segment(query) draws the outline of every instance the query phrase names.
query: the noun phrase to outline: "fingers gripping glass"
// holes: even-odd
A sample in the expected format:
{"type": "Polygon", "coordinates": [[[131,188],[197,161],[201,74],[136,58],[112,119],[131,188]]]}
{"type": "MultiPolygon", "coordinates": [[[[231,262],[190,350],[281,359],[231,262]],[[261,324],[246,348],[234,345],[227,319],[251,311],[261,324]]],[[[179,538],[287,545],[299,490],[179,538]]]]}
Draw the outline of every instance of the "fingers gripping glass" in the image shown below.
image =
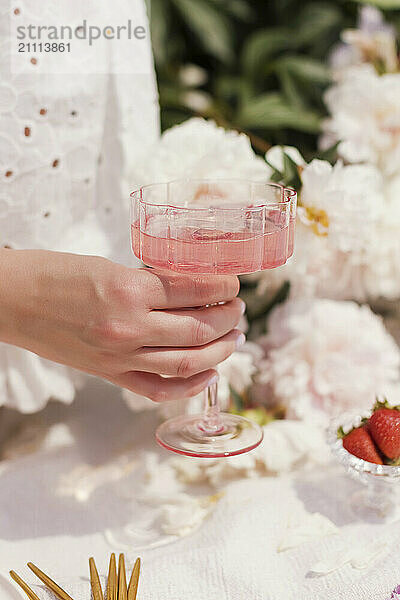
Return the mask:
{"type": "MultiPolygon", "coordinates": [[[[282,266],[293,252],[297,195],[294,190],[272,183],[258,183],[240,180],[203,180],[191,178],[145,186],[131,194],[131,230],[132,248],[135,255],[147,265],[158,269],[190,274],[232,274],[239,275],[282,266]]],[[[220,457],[241,454],[254,448],[262,441],[262,429],[255,423],[240,416],[220,412],[216,383],[205,390],[205,409],[203,415],[186,415],[166,421],[157,430],[156,437],[159,444],[168,449],[181,454],[198,457],[220,457]]]]}

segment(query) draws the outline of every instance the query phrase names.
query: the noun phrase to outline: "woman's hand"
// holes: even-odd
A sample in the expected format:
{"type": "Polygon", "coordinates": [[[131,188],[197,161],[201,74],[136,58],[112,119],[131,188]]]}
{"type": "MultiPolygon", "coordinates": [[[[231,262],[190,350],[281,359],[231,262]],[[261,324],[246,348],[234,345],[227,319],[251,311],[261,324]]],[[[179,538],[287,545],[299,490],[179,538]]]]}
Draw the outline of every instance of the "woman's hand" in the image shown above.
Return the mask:
{"type": "Polygon", "coordinates": [[[36,250],[0,250],[0,341],[23,347],[43,357],[101,377],[128,389],[158,401],[196,396],[217,374],[212,368],[228,357],[245,339],[236,328],[244,311],[244,303],[236,297],[239,289],[238,279],[233,276],[188,276],[160,273],[146,269],[130,269],[102,258],[36,250]],[[226,304],[205,308],[204,305],[222,301],[226,304]]]}

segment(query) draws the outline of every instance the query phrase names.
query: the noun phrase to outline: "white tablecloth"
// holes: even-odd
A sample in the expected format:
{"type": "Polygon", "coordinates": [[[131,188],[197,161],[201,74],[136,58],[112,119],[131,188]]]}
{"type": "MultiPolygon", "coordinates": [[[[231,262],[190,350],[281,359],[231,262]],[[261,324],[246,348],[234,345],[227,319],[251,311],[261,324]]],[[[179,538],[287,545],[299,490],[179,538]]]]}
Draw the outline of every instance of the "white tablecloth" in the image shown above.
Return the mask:
{"type": "MultiPolygon", "coordinates": [[[[237,481],[232,483],[212,514],[197,532],[170,545],[140,552],[143,564],[139,596],[142,600],[384,600],[400,581],[399,524],[373,525],[356,522],[345,507],[346,500],[357,485],[335,466],[302,474],[237,481]],[[281,553],[276,550],[290,514],[301,502],[308,512],[321,512],[341,528],[341,534],[327,537],[281,553]],[[361,545],[386,535],[390,541],[388,551],[367,570],[357,570],[348,565],[328,575],[317,577],[309,570],[315,563],[352,542],[361,545]]],[[[21,597],[8,575],[9,569],[14,569],[33,585],[38,582],[25,566],[27,561],[34,562],[61,583],[76,600],[89,599],[88,556],[94,556],[100,572],[105,576],[110,550],[120,551],[110,547],[103,534],[103,529],[124,524],[129,515],[127,500],[115,493],[112,484],[98,489],[85,504],[74,499],[57,496],[55,492],[60,475],[82,462],[93,464],[102,463],[125,447],[133,444],[139,449],[157,449],[153,436],[156,418],[152,413],[132,414],[123,403],[116,388],[91,379],[71,408],[54,403],[39,415],[24,417],[4,410],[0,417],[0,436],[4,440],[20,421],[67,422],[75,440],[73,445],[44,454],[39,452],[14,460],[11,466],[0,468],[0,600],[13,600],[21,597]]],[[[125,555],[130,570],[138,553],[133,549],[125,555]]],[[[133,474],[130,485],[135,486],[133,474]]]]}

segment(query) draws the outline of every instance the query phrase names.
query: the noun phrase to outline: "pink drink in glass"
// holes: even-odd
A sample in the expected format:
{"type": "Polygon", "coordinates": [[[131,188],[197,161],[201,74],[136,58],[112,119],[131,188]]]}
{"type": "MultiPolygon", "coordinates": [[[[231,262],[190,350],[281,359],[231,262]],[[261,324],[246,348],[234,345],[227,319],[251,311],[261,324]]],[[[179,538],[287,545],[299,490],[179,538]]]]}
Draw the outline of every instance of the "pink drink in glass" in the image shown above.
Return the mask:
{"type": "Polygon", "coordinates": [[[187,180],[186,185],[179,181],[149,186],[145,186],[132,197],[134,201],[131,224],[132,249],[136,256],[149,266],[185,273],[244,274],[282,266],[293,252],[296,203],[294,191],[275,184],[254,183],[240,180],[212,181],[187,180]]]}
{"type": "MultiPolygon", "coordinates": [[[[156,267],[184,273],[197,273],[242,274],[251,273],[261,270],[275,268],[286,263],[289,230],[287,226],[282,227],[272,222],[268,222],[265,233],[257,233],[242,231],[216,231],[205,228],[186,227],[168,235],[153,235],[144,231],[140,232],[140,225],[138,221],[131,226],[132,240],[132,247],[134,254],[146,264],[156,267]]],[[[150,225],[146,230],[152,230],[150,225]]]]}
{"type": "MultiPolygon", "coordinates": [[[[284,264],[293,251],[296,202],[296,191],[271,183],[257,183],[240,180],[199,180],[189,179],[145,186],[132,193],[131,241],[134,254],[150,267],[187,274],[244,274],[278,267],[284,264]]],[[[205,409],[203,415],[184,415],[167,421],[158,427],[156,438],[160,445],[179,454],[200,457],[217,457],[237,455],[255,448],[262,440],[262,429],[255,423],[239,415],[220,413],[217,392],[217,383],[207,387],[205,395],[205,409]]]]}
{"type": "Polygon", "coordinates": [[[297,208],[297,194],[290,188],[286,188],[284,194],[285,196],[290,197],[290,212],[289,227],[288,250],[288,259],[292,256],[294,251],[295,233],[296,216],[297,208]]]}

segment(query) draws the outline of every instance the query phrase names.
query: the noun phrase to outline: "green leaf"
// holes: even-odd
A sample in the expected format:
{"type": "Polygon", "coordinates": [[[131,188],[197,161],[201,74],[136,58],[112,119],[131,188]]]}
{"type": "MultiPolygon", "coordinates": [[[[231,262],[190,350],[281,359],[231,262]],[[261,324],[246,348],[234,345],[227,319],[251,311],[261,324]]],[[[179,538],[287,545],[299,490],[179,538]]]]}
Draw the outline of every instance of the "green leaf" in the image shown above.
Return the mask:
{"type": "Polygon", "coordinates": [[[232,16],[242,21],[247,22],[251,21],[254,16],[254,12],[248,3],[244,0],[211,0],[218,8],[225,11],[232,16]]]}
{"type": "Polygon", "coordinates": [[[345,436],[346,435],[344,431],[342,426],[340,426],[337,431],[337,438],[339,439],[343,439],[345,436]]]}
{"type": "Polygon", "coordinates": [[[150,23],[150,28],[153,52],[156,60],[159,64],[163,64],[167,61],[168,51],[167,53],[168,43],[167,45],[169,27],[170,15],[167,2],[164,0],[148,0],[148,12],[150,23]]]}
{"type": "MultiPolygon", "coordinates": [[[[368,4],[374,5],[383,10],[387,10],[400,8],[400,0],[368,0],[368,4]]],[[[352,1],[364,4],[367,2],[364,0],[354,0],[352,1]]]]}
{"type": "MultiPolygon", "coordinates": [[[[274,183],[281,183],[283,180],[283,172],[282,174],[279,170],[275,169],[273,173],[270,177],[270,181],[274,183]]],[[[268,161],[266,161],[268,165],[272,167],[273,168],[268,161]]]]}
{"type": "Polygon", "coordinates": [[[248,74],[252,77],[255,77],[266,62],[277,53],[291,47],[291,41],[292,37],[289,29],[285,28],[276,28],[272,29],[268,28],[257,31],[248,37],[244,44],[241,59],[242,70],[244,74],[248,74]]]}
{"type": "Polygon", "coordinates": [[[273,129],[288,128],[311,133],[317,133],[320,129],[320,117],[315,111],[297,109],[289,104],[280,93],[272,92],[257,96],[246,103],[239,114],[238,119],[239,123],[242,128],[267,129],[273,129]]]}
{"type": "Polygon", "coordinates": [[[182,103],[181,96],[182,91],[179,87],[169,84],[160,84],[159,89],[160,103],[165,107],[178,107],[178,108],[182,107],[182,103]]]}
{"type": "Polygon", "coordinates": [[[229,384],[229,388],[232,404],[232,406],[235,411],[239,411],[243,410],[244,407],[244,403],[243,399],[239,393],[230,385],[229,384]]]}
{"type": "Polygon", "coordinates": [[[239,76],[221,75],[216,81],[215,89],[217,97],[225,101],[233,104],[238,103],[242,103],[248,100],[253,94],[253,90],[249,81],[239,76]]]}
{"type": "MultiPolygon", "coordinates": [[[[249,321],[253,324],[255,320],[261,321],[261,327],[259,332],[259,336],[265,333],[266,317],[277,304],[285,302],[289,296],[290,290],[290,285],[289,281],[285,281],[277,291],[273,294],[257,295],[252,288],[245,291],[242,289],[241,297],[245,300],[247,307],[246,314],[249,321]]],[[[281,179],[275,182],[280,183],[281,179]]]]}
{"type": "Polygon", "coordinates": [[[170,109],[166,107],[163,107],[161,113],[161,118],[162,130],[164,131],[169,128],[177,124],[179,124],[187,120],[189,116],[188,111],[180,110],[176,110],[170,109]]]}
{"type": "Polygon", "coordinates": [[[283,152],[284,171],[283,178],[283,185],[290,186],[297,190],[301,190],[302,184],[297,165],[287,153],[283,152]]]}
{"type": "Polygon", "coordinates": [[[340,141],[338,141],[325,150],[318,153],[315,157],[321,160],[325,160],[330,162],[333,164],[337,159],[337,150],[340,143],[340,141]]]}
{"type": "Polygon", "coordinates": [[[292,187],[298,191],[302,188],[302,183],[297,165],[288,154],[284,152],[282,147],[283,159],[283,172],[281,172],[277,169],[266,159],[266,163],[274,170],[273,174],[270,178],[270,180],[276,183],[281,183],[287,186],[292,187]]]}
{"type": "Polygon", "coordinates": [[[331,81],[330,69],[321,61],[307,56],[293,55],[285,56],[274,62],[274,70],[278,73],[283,70],[289,73],[294,77],[300,80],[325,85],[331,81]]]}
{"type": "Polygon", "coordinates": [[[276,73],[281,83],[281,87],[285,97],[292,106],[300,109],[304,109],[306,104],[303,97],[298,85],[296,84],[295,76],[286,69],[282,68],[276,73]]]}
{"type": "Polygon", "coordinates": [[[229,19],[219,10],[205,0],[171,0],[184,20],[188,28],[190,28],[197,37],[206,52],[214,56],[223,62],[227,63],[231,62],[233,55],[233,47],[232,32],[229,19]]]}
{"type": "Polygon", "coordinates": [[[384,396],[382,401],[378,398],[380,397],[376,397],[376,401],[373,407],[373,412],[375,412],[379,410],[384,408],[389,409],[394,409],[400,411],[400,405],[393,405],[389,403],[388,399],[384,396]]]}
{"type": "Polygon", "coordinates": [[[299,27],[295,33],[295,41],[298,46],[311,44],[328,35],[333,29],[341,27],[343,17],[339,8],[332,3],[319,3],[309,2],[298,16],[299,27]]]}
{"type": "Polygon", "coordinates": [[[250,408],[239,411],[230,411],[235,414],[239,414],[239,415],[251,420],[255,422],[262,427],[272,422],[275,418],[272,411],[268,411],[265,407],[259,406],[255,408],[250,408]]]}
{"type": "Polygon", "coordinates": [[[283,303],[288,299],[290,291],[290,281],[284,281],[281,286],[272,299],[266,309],[265,314],[268,315],[274,307],[279,304],[283,303]]]}

